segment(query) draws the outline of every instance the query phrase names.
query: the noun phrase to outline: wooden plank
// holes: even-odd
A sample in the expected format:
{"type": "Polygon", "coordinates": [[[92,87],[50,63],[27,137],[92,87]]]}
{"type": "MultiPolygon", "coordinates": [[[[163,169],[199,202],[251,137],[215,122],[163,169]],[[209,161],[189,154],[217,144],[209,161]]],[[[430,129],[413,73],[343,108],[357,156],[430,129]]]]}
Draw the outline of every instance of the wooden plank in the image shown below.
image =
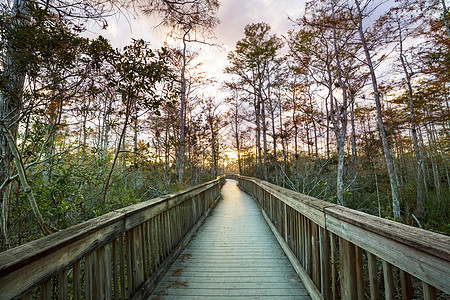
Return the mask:
{"type": "MultiPolygon", "coordinates": [[[[161,280],[168,270],[173,263],[184,249],[189,242],[208,216],[219,200],[219,197],[217,197],[210,207],[208,207],[204,214],[200,216],[200,217],[195,224],[184,237],[182,241],[178,244],[165,260],[161,263],[151,278],[145,282],[139,290],[135,294],[132,299],[143,299],[149,296],[155,288],[157,283],[161,281],[161,280]]],[[[155,231],[158,232],[158,230],[155,231]]]]}
{"type": "Polygon", "coordinates": [[[314,222],[320,226],[325,228],[325,217],[323,211],[326,207],[334,206],[336,205],[329,202],[322,201],[312,197],[298,193],[288,189],[280,187],[275,185],[255,178],[247,177],[243,177],[239,180],[243,180],[251,182],[275,196],[280,200],[304,215],[308,218],[314,220],[314,222]]]}
{"type": "Polygon", "coordinates": [[[78,261],[74,263],[73,268],[73,299],[76,300],[81,300],[81,288],[82,290],[81,283],[81,263],[82,262],[78,261]]]}
{"type": "MultiPolygon", "coordinates": [[[[68,245],[64,245],[67,240],[64,236],[61,249],[50,248],[50,249],[56,250],[52,253],[47,253],[45,250],[49,248],[39,243],[30,243],[25,247],[21,247],[21,252],[14,249],[8,250],[22,258],[19,263],[17,256],[14,261],[23,266],[17,269],[3,268],[3,271],[8,270],[7,273],[0,277],[0,299],[11,299],[19,296],[34,287],[38,286],[61,271],[71,266],[77,261],[100,246],[109,242],[122,232],[124,226],[123,217],[114,213],[109,216],[114,219],[114,223],[104,219],[97,222],[90,223],[97,231],[87,230],[83,229],[76,233],[77,238],[72,239],[73,243],[68,245]],[[41,251],[34,247],[43,246],[45,249],[41,251]],[[29,248],[29,244],[35,245],[29,248]],[[30,253],[23,253],[29,250],[30,253]],[[85,235],[86,231],[90,232],[85,235]],[[83,236],[77,240],[82,234],[83,236]],[[24,263],[28,261],[28,265],[24,263]],[[106,222],[108,225],[104,226],[106,222]]],[[[0,266],[4,259],[9,258],[11,253],[4,255],[5,252],[0,253],[0,266]]],[[[51,239],[50,243],[56,244],[57,242],[51,239]]]]}
{"type": "Polygon", "coordinates": [[[330,247],[329,234],[324,228],[320,227],[319,229],[320,249],[320,269],[321,293],[325,300],[331,300],[331,288],[330,257],[330,247]]]}
{"type": "Polygon", "coordinates": [[[429,254],[432,256],[439,257],[444,261],[450,262],[450,237],[400,223],[370,215],[365,213],[339,206],[325,208],[327,216],[331,216],[346,223],[359,227],[361,231],[367,231],[375,234],[379,236],[381,241],[388,240],[395,240],[398,244],[402,244],[425,254],[429,254]]]}
{"type": "Polygon", "coordinates": [[[67,276],[67,270],[62,270],[58,275],[58,299],[62,300],[66,300],[68,297],[68,290],[67,283],[68,285],[67,276]]]}
{"type": "Polygon", "coordinates": [[[321,281],[320,283],[321,276],[320,272],[321,272],[320,256],[319,237],[319,227],[315,223],[311,222],[312,232],[311,245],[312,245],[311,249],[312,257],[312,267],[311,265],[312,273],[312,278],[315,283],[316,287],[321,290],[321,281]]]}
{"type": "Polygon", "coordinates": [[[332,299],[335,300],[339,299],[338,284],[338,270],[337,272],[338,265],[338,261],[337,244],[337,240],[336,236],[332,233],[330,233],[330,247],[331,257],[332,285],[332,299]]]}
{"type": "Polygon", "coordinates": [[[356,277],[357,291],[358,299],[364,299],[365,297],[365,287],[364,280],[363,259],[363,251],[360,247],[355,247],[355,252],[356,256],[355,257],[356,277]]]}
{"type": "Polygon", "coordinates": [[[85,289],[86,299],[93,299],[94,295],[93,279],[94,275],[93,272],[93,268],[94,262],[93,253],[89,253],[85,258],[85,289]]]}
{"type": "Polygon", "coordinates": [[[105,299],[105,269],[104,260],[105,250],[103,246],[96,251],[94,269],[94,282],[95,282],[94,286],[95,290],[94,295],[95,295],[95,299],[105,299]]]}
{"type": "Polygon", "coordinates": [[[120,235],[118,239],[119,247],[119,259],[120,279],[120,299],[124,300],[125,298],[126,283],[125,278],[126,274],[125,269],[125,258],[124,239],[124,234],[120,235]]]}
{"type": "Polygon", "coordinates": [[[118,254],[117,239],[112,242],[112,262],[113,282],[113,299],[120,299],[119,292],[119,271],[120,273],[118,254]]]}
{"type": "MultiPolygon", "coordinates": [[[[112,250],[111,251],[112,245],[108,244],[104,246],[103,264],[104,268],[104,283],[105,295],[105,299],[112,299],[113,282],[112,275],[112,266],[111,262],[112,250]]],[[[112,242],[115,243],[115,241],[112,242]]]]}
{"type": "Polygon", "coordinates": [[[378,274],[376,260],[376,256],[369,252],[367,252],[368,262],[369,281],[370,287],[370,299],[373,300],[377,300],[378,298],[378,274]]]}
{"type": "Polygon", "coordinates": [[[42,300],[48,300],[52,299],[52,284],[51,280],[48,280],[42,284],[40,288],[41,289],[41,293],[40,298],[42,300]]]}
{"type": "Polygon", "coordinates": [[[402,296],[402,300],[409,300],[413,299],[413,294],[411,280],[411,275],[407,273],[402,270],[400,270],[401,290],[402,296]]]}
{"type": "Polygon", "coordinates": [[[33,298],[33,294],[34,293],[30,292],[26,294],[19,299],[21,300],[32,300],[33,298]]]}
{"type": "Polygon", "coordinates": [[[190,199],[194,196],[209,190],[220,183],[217,179],[209,182],[204,183],[186,190],[163,196],[133,205],[115,211],[126,215],[125,231],[137,226],[161,213],[190,199]]]}
{"type": "Polygon", "coordinates": [[[331,215],[327,214],[327,229],[337,235],[352,242],[356,245],[397,267],[449,294],[450,294],[449,274],[450,266],[450,262],[443,257],[437,257],[414,247],[399,242],[394,238],[389,238],[342,220],[331,215]]]}
{"type": "Polygon", "coordinates": [[[422,282],[423,288],[423,292],[424,300],[433,300],[437,299],[436,288],[430,285],[425,282],[422,282]]]}
{"type": "Polygon", "coordinates": [[[303,267],[296,257],[294,253],[290,250],[289,246],[284,243],[283,244],[283,240],[270,220],[263,210],[262,213],[273,233],[277,239],[279,243],[292,265],[308,291],[309,294],[312,299],[323,299],[323,298],[319,290],[314,283],[310,277],[308,273],[303,267]]]}
{"type": "Polygon", "coordinates": [[[143,283],[149,276],[148,253],[148,249],[147,242],[148,244],[147,233],[147,221],[140,225],[141,227],[141,238],[142,250],[143,270],[143,283]]]}
{"type": "Polygon", "coordinates": [[[390,300],[394,300],[395,298],[395,290],[393,274],[392,266],[389,262],[383,261],[383,272],[385,291],[385,299],[390,300]]]}
{"type": "MultiPolygon", "coordinates": [[[[291,265],[271,232],[254,201],[250,197],[239,191],[235,185],[235,191],[245,197],[245,201],[239,200],[234,197],[232,201],[227,200],[227,190],[231,186],[227,183],[224,187],[222,193],[224,199],[215,209],[213,214],[201,228],[199,232],[184,251],[177,261],[170,269],[150,299],[157,298],[165,299],[168,295],[184,299],[194,295],[197,300],[208,294],[208,299],[233,297],[260,298],[270,294],[272,299],[283,299],[286,295],[290,295],[290,299],[311,299],[307,295],[307,290],[303,288],[291,265]]],[[[269,221],[271,226],[277,235],[278,243],[283,243],[295,260],[295,256],[282,236],[276,229],[274,225],[269,221]]],[[[274,207],[274,215],[283,211],[274,207]]],[[[321,299],[320,292],[316,289],[318,297],[314,299],[321,299]]],[[[264,213],[266,219],[270,220],[268,216],[264,213]]]]}
{"type": "Polygon", "coordinates": [[[128,230],[125,234],[125,239],[126,261],[126,266],[127,290],[126,288],[127,294],[126,292],[128,300],[133,295],[134,287],[134,258],[132,257],[133,249],[132,250],[133,244],[132,230],[128,230]]]}
{"type": "Polygon", "coordinates": [[[357,285],[356,276],[355,245],[346,240],[342,238],[339,238],[339,246],[340,268],[341,297],[343,299],[357,299],[357,290],[356,283],[357,285]]]}

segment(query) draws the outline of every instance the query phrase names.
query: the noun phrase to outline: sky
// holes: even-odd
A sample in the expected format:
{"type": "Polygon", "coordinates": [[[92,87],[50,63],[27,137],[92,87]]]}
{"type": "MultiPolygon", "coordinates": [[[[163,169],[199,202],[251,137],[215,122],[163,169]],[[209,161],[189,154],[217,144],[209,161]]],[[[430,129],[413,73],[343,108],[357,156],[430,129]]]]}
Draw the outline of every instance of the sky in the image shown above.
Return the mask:
{"type": "MultiPolygon", "coordinates": [[[[248,24],[264,21],[270,25],[273,33],[280,35],[286,34],[288,30],[293,29],[293,23],[287,17],[294,19],[300,17],[304,7],[304,0],[221,0],[221,6],[217,15],[221,22],[214,31],[217,39],[215,43],[220,44],[222,48],[202,45],[192,45],[191,47],[199,52],[199,62],[203,63],[203,68],[209,78],[213,78],[220,82],[226,78],[223,71],[227,64],[227,53],[233,50],[237,41],[244,37],[244,27],[248,24]]],[[[137,18],[130,15],[123,14],[119,14],[108,19],[108,26],[106,30],[100,30],[95,27],[90,28],[91,32],[87,34],[93,37],[100,34],[109,39],[115,48],[121,48],[129,43],[132,38],[138,39],[141,38],[151,43],[154,48],[160,48],[166,40],[165,29],[160,27],[156,27],[159,23],[158,17],[152,16],[144,16],[137,18]]],[[[208,93],[213,93],[210,88],[208,93]]]]}

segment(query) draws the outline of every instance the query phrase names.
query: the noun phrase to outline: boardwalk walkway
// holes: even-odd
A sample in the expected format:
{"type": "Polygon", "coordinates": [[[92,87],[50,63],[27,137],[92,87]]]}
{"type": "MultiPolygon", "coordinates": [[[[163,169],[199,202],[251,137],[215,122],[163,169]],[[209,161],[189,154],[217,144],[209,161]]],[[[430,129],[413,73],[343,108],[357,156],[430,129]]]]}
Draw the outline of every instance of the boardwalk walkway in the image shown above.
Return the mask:
{"type": "Polygon", "coordinates": [[[167,273],[150,297],[154,300],[181,299],[310,299],[307,292],[265,221],[259,209],[251,197],[239,189],[235,181],[228,180],[221,190],[223,199],[212,212],[190,243],[167,273]]]}

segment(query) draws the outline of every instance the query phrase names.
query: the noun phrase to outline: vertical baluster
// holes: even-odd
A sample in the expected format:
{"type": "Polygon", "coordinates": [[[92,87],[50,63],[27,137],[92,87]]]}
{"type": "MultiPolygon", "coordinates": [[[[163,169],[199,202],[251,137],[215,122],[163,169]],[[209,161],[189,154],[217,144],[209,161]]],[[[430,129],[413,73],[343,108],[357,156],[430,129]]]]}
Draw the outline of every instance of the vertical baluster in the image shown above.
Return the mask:
{"type": "Polygon", "coordinates": [[[155,271],[155,253],[154,255],[155,246],[154,237],[153,218],[147,221],[148,239],[148,246],[149,264],[149,268],[150,276],[154,276],[153,275],[155,271]]]}
{"type": "Polygon", "coordinates": [[[156,221],[155,219],[157,233],[158,245],[158,266],[162,263],[164,254],[163,243],[163,238],[162,234],[163,234],[162,230],[161,221],[161,214],[160,214],[156,216],[156,221]]]}
{"type": "Polygon", "coordinates": [[[356,271],[357,289],[358,299],[364,299],[365,297],[364,273],[363,270],[363,253],[362,249],[356,246],[355,245],[356,263],[356,271]]]}
{"type": "Polygon", "coordinates": [[[376,256],[369,252],[367,252],[368,260],[369,279],[370,287],[370,294],[371,300],[377,300],[378,298],[378,275],[376,261],[376,256]]]}
{"type": "Polygon", "coordinates": [[[34,293],[30,292],[24,295],[25,296],[20,297],[20,300],[32,300],[33,296],[33,294],[34,293]]]}
{"type": "Polygon", "coordinates": [[[153,232],[152,219],[151,219],[146,222],[147,226],[147,239],[148,237],[147,244],[148,253],[149,269],[149,277],[153,275],[153,273],[155,270],[155,257],[153,251],[154,251],[153,232]]]}
{"type": "Polygon", "coordinates": [[[147,247],[148,249],[147,242],[147,229],[146,222],[145,222],[140,225],[141,227],[141,238],[142,260],[143,266],[142,264],[143,272],[143,283],[148,277],[148,262],[147,247]]]}
{"type": "Polygon", "coordinates": [[[43,300],[50,300],[52,297],[52,283],[50,278],[49,280],[45,281],[40,287],[41,292],[40,299],[43,300]]]}
{"type": "Polygon", "coordinates": [[[383,260],[383,270],[385,290],[385,299],[391,300],[395,299],[395,291],[393,274],[392,265],[389,263],[383,260]]]}
{"type": "Polygon", "coordinates": [[[94,257],[93,253],[90,253],[86,255],[85,260],[85,287],[86,299],[92,299],[94,290],[93,283],[93,276],[94,278],[93,270],[94,260],[93,262],[94,257]]]}
{"type": "Polygon", "coordinates": [[[166,259],[169,251],[168,246],[168,236],[167,231],[168,233],[167,218],[167,211],[164,211],[161,215],[161,227],[162,229],[161,234],[162,236],[164,253],[163,257],[163,261],[166,259]]]}
{"type": "Polygon", "coordinates": [[[302,264],[304,269],[306,270],[306,257],[305,253],[306,235],[305,218],[303,215],[300,215],[300,251],[301,253],[300,258],[301,264],[302,264]]]}
{"type": "Polygon", "coordinates": [[[423,292],[424,300],[433,300],[437,299],[436,290],[436,288],[430,285],[425,282],[422,282],[423,290],[423,292]]]}
{"type": "Polygon", "coordinates": [[[119,299],[119,270],[118,266],[119,264],[117,251],[118,253],[117,244],[117,239],[115,239],[112,243],[112,266],[113,278],[114,282],[113,283],[113,287],[114,299],[119,299]]]}
{"type": "Polygon", "coordinates": [[[80,300],[81,298],[81,263],[78,259],[78,261],[74,263],[73,268],[73,299],[76,300],[80,300]]]}
{"type": "Polygon", "coordinates": [[[290,246],[290,242],[288,238],[288,216],[287,207],[286,203],[283,202],[282,204],[283,210],[283,228],[284,238],[285,242],[289,244],[290,246]]]}
{"type": "Polygon", "coordinates": [[[321,266],[320,270],[321,278],[321,293],[323,297],[327,300],[331,299],[331,292],[330,285],[331,287],[330,276],[330,254],[329,239],[329,235],[327,230],[319,226],[320,249],[320,255],[321,261],[320,266],[321,266]]]}
{"type": "MultiPolygon", "coordinates": [[[[125,269],[125,257],[124,240],[124,236],[122,233],[119,237],[119,250],[120,278],[120,299],[125,299],[126,291],[125,274],[126,276],[125,269]]],[[[118,297],[115,298],[118,299],[118,297]]]]}
{"type": "Polygon", "coordinates": [[[141,233],[141,227],[140,225],[132,229],[133,239],[132,255],[133,259],[134,268],[133,269],[134,273],[133,280],[133,294],[136,292],[139,287],[143,282],[143,267],[142,256],[141,233]]]}
{"type": "Polygon", "coordinates": [[[305,230],[306,228],[305,235],[306,240],[305,243],[305,264],[306,268],[305,269],[311,278],[312,273],[311,268],[311,260],[312,256],[311,255],[311,248],[312,244],[311,241],[312,237],[310,220],[307,218],[305,218],[305,230]]]}
{"type": "Polygon", "coordinates": [[[94,293],[96,299],[104,299],[105,297],[105,276],[104,255],[104,247],[100,247],[96,252],[96,257],[94,265],[94,274],[95,289],[94,293]]]}
{"type": "Polygon", "coordinates": [[[319,226],[313,222],[311,220],[312,234],[312,240],[311,238],[312,245],[311,250],[312,248],[312,266],[311,266],[313,273],[313,280],[315,283],[318,289],[321,290],[321,281],[320,283],[321,275],[320,253],[319,240],[319,226]]]}
{"type": "MultiPolygon", "coordinates": [[[[108,244],[104,246],[103,260],[104,272],[104,283],[105,295],[105,299],[112,299],[112,275],[111,254],[111,244],[108,244]]],[[[113,244],[116,243],[114,239],[113,244]]]]}
{"type": "Polygon", "coordinates": [[[332,291],[332,298],[333,300],[337,300],[339,298],[338,283],[338,273],[337,269],[338,263],[338,256],[336,235],[330,232],[330,245],[331,259],[332,291]]]}
{"type": "Polygon", "coordinates": [[[293,229],[294,231],[293,238],[294,236],[295,241],[297,257],[302,264],[301,249],[301,232],[300,215],[297,211],[293,210],[294,216],[295,216],[293,229]]]}
{"type": "Polygon", "coordinates": [[[408,273],[402,270],[400,270],[401,289],[402,295],[402,299],[404,300],[408,300],[413,299],[413,294],[411,280],[411,275],[408,273]]]}
{"type": "Polygon", "coordinates": [[[156,220],[157,216],[156,216],[151,219],[152,228],[153,242],[153,246],[154,260],[155,270],[157,270],[159,265],[159,245],[157,229],[156,220]]]}
{"type": "Polygon", "coordinates": [[[128,230],[125,234],[125,246],[126,250],[127,268],[127,298],[131,298],[131,297],[134,293],[133,289],[134,287],[133,281],[134,273],[134,266],[133,262],[134,258],[132,256],[133,251],[132,247],[133,243],[132,230],[128,230]]]}
{"type": "Polygon", "coordinates": [[[340,269],[341,293],[342,299],[357,299],[356,277],[355,258],[355,246],[351,243],[343,238],[339,238],[340,269]]]}

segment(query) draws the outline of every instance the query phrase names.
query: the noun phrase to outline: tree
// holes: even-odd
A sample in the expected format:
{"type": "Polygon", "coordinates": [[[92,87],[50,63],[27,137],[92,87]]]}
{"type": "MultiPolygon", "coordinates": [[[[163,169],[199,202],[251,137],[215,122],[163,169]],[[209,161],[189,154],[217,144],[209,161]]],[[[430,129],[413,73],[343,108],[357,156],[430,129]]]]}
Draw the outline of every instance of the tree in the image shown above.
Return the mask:
{"type": "Polygon", "coordinates": [[[166,66],[164,57],[165,53],[164,49],[160,52],[155,54],[149,47],[148,43],[142,40],[134,40],[131,45],[125,46],[123,54],[116,53],[115,61],[118,77],[113,80],[114,85],[118,87],[118,92],[121,96],[123,104],[123,113],[125,117],[122,129],[120,134],[111,168],[105,182],[103,192],[103,203],[105,203],[110,180],[116,164],[130,119],[133,119],[133,109],[136,109],[137,103],[141,102],[149,109],[158,113],[158,109],[161,102],[154,92],[155,84],[160,81],[167,74],[168,70],[166,66]]]}
{"type": "Polygon", "coordinates": [[[371,53],[366,35],[367,35],[366,31],[363,25],[363,20],[368,16],[361,7],[366,8],[368,3],[363,4],[358,0],[354,1],[356,10],[355,19],[355,24],[359,33],[360,41],[366,61],[366,66],[368,67],[371,78],[374,97],[376,106],[378,126],[383,146],[384,154],[389,176],[391,188],[394,220],[401,220],[400,199],[397,176],[394,166],[393,160],[387,138],[384,124],[380,98],[380,92],[378,86],[377,74],[376,75],[371,53]]]}
{"type": "Polygon", "coordinates": [[[245,117],[243,113],[243,105],[244,101],[240,98],[243,97],[242,93],[239,89],[237,82],[225,82],[225,88],[231,92],[231,96],[225,99],[229,107],[228,116],[229,121],[228,122],[232,129],[232,136],[234,140],[234,146],[237,152],[238,166],[239,174],[242,175],[243,173],[241,157],[242,147],[242,141],[243,129],[242,127],[245,117]]]}
{"type": "Polygon", "coordinates": [[[185,161],[186,116],[186,51],[188,42],[194,42],[207,43],[203,40],[197,40],[197,35],[202,35],[203,38],[207,38],[213,35],[212,31],[219,22],[215,15],[219,7],[219,1],[215,0],[191,0],[170,1],[163,0],[154,2],[152,1],[143,7],[143,11],[148,14],[157,13],[163,17],[162,24],[172,29],[172,35],[181,40],[183,45],[182,50],[181,87],[181,93],[180,112],[179,119],[180,127],[179,146],[177,156],[177,171],[179,178],[179,182],[182,182],[184,177],[185,161]]]}
{"type": "Polygon", "coordinates": [[[256,136],[258,163],[262,169],[264,178],[267,179],[267,164],[268,158],[266,113],[266,105],[268,93],[268,89],[270,89],[270,71],[276,60],[278,53],[283,46],[282,40],[275,35],[270,35],[270,26],[265,23],[254,23],[246,26],[244,30],[245,37],[236,43],[236,50],[229,53],[228,58],[230,66],[225,69],[226,73],[237,75],[239,79],[239,83],[248,94],[250,99],[252,99],[255,112],[256,136]],[[263,140],[263,152],[261,155],[261,133],[263,140]],[[264,157],[264,163],[262,163],[262,154],[264,157]]]}

